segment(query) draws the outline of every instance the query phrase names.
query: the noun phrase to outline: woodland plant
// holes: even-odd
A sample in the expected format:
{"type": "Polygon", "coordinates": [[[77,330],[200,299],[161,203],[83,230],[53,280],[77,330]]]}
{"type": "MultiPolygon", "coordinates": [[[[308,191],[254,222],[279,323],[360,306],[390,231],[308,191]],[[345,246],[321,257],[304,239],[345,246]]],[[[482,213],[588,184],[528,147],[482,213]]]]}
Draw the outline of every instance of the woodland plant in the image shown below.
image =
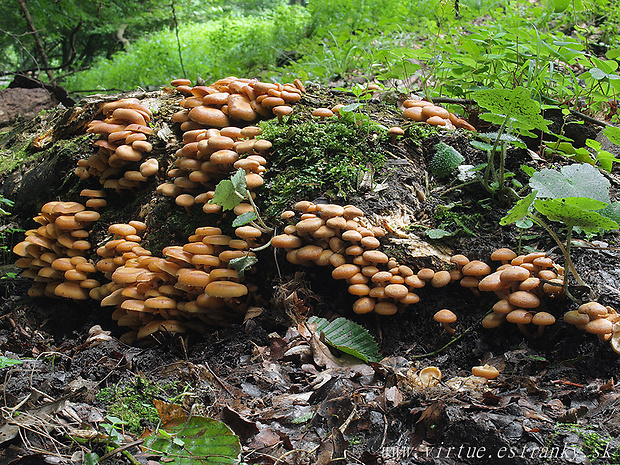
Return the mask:
{"type": "Polygon", "coordinates": [[[568,276],[572,274],[579,286],[589,291],[589,285],[578,275],[571,258],[572,235],[575,231],[584,233],[589,236],[618,229],[620,220],[620,202],[612,201],[609,194],[610,183],[597,169],[588,164],[575,164],[563,167],[560,171],[551,169],[530,172],[531,176],[529,184],[532,192],[517,203],[500,222],[501,226],[529,220],[545,229],[553,238],[564,257],[567,270],[567,278],[564,282],[565,291],[568,291],[568,276]],[[547,220],[563,224],[566,232],[564,241],[557,235],[547,220]]]}

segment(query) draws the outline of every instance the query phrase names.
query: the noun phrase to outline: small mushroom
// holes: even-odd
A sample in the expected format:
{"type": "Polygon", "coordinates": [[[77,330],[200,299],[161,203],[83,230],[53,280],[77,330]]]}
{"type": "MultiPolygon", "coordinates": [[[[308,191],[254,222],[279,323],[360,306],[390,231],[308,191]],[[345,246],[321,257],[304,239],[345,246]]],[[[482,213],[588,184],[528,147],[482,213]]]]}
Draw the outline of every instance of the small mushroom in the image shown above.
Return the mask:
{"type": "Polygon", "coordinates": [[[433,317],[434,320],[442,324],[444,328],[449,335],[453,335],[456,331],[449,325],[457,321],[457,316],[451,311],[447,309],[443,309],[435,313],[433,317]]]}
{"type": "Polygon", "coordinates": [[[496,368],[487,364],[484,365],[472,367],[472,374],[475,376],[484,378],[488,380],[494,379],[499,376],[499,370],[496,368]]]}
{"type": "Polygon", "coordinates": [[[334,116],[334,114],[331,109],[325,108],[318,108],[313,110],[312,115],[314,117],[316,117],[320,119],[320,121],[324,121],[326,118],[330,118],[334,116]]]}

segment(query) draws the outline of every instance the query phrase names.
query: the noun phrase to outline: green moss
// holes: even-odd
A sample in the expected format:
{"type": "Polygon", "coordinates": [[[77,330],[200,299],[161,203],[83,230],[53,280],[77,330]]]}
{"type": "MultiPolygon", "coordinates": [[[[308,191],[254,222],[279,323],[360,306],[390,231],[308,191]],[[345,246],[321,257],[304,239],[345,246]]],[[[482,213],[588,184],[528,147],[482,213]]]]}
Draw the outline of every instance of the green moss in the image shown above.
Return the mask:
{"type": "Polygon", "coordinates": [[[295,201],[302,199],[314,199],[321,194],[330,200],[347,199],[358,190],[358,181],[365,170],[381,168],[385,161],[380,145],[365,129],[338,121],[319,122],[315,121],[302,121],[298,119],[284,125],[272,120],[261,124],[264,138],[273,142],[273,150],[270,159],[270,169],[266,175],[266,216],[273,218],[295,201]]]}
{"type": "Polygon", "coordinates": [[[117,385],[112,387],[101,389],[97,395],[97,399],[105,404],[108,415],[116,417],[122,420],[126,424],[126,428],[132,433],[138,435],[142,433],[146,425],[156,425],[160,418],[152,400],[156,398],[168,397],[168,391],[171,391],[173,396],[177,394],[175,387],[170,385],[165,385],[159,386],[154,383],[138,377],[132,384],[121,386],[117,385]]]}

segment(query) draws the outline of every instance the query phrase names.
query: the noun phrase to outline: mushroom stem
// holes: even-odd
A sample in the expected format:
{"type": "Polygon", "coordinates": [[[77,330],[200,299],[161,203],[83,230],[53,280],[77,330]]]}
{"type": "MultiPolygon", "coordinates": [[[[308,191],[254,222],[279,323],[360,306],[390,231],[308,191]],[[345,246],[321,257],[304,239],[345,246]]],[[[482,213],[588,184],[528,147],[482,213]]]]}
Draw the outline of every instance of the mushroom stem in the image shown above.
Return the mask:
{"type": "Polygon", "coordinates": [[[443,326],[446,332],[451,336],[455,334],[455,329],[452,328],[449,323],[442,323],[443,326]]]}
{"type": "Polygon", "coordinates": [[[521,333],[528,338],[531,338],[532,336],[531,334],[526,327],[526,325],[522,323],[517,323],[517,326],[521,333]]]}

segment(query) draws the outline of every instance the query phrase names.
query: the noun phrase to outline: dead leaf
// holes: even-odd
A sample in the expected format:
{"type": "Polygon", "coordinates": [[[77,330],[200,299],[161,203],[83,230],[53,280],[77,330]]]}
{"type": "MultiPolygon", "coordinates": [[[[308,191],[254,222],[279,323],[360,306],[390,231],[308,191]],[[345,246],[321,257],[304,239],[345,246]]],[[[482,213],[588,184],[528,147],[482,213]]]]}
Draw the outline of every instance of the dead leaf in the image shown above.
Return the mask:
{"type": "Polygon", "coordinates": [[[184,419],[187,417],[187,413],[181,405],[169,403],[162,401],[158,399],[153,399],[154,405],[159,415],[163,425],[165,425],[173,420],[180,419],[184,419]]]}
{"type": "Polygon", "coordinates": [[[245,418],[239,413],[226,406],[222,409],[221,416],[222,421],[228,425],[243,441],[246,441],[253,436],[259,433],[259,429],[256,423],[245,418]]]}
{"type": "Polygon", "coordinates": [[[399,390],[396,386],[392,386],[392,387],[385,390],[384,394],[387,401],[391,402],[394,407],[396,407],[401,404],[403,400],[403,396],[399,390]]]}

